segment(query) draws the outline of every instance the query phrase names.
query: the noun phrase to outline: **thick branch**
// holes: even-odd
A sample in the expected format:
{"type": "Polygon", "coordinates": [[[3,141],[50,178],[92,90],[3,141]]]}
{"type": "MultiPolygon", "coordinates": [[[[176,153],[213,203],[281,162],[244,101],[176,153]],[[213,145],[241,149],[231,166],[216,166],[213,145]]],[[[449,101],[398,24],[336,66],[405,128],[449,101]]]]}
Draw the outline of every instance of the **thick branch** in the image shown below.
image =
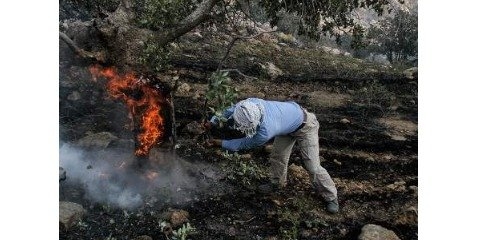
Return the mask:
{"type": "Polygon", "coordinates": [[[60,39],[64,41],[67,45],[73,51],[78,55],[83,58],[88,58],[86,59],[94,60],[100,62],[105,62],[105,58],[104,58],[103,54],[99,53],[95,53],[89,52],[78,47],[73,41],[73,40],[68,37],[65,33],[61,32],[59,32],[59,35],[60,39]]]}
{"type": "Polygon", "coordinates": [[[273,30],[271,31],[261,32],[255,35],[249,36],[243,36],[233,35],[234,37],[227,47],[227,50],[224,56],[220,61],[217,68],[217,71],[220,71],[224,62],[225,62],[232,48],[236,42],[236,41],[240,40],[244,40],[251,39],[255,38],[263,34],[268,33],[276,32],[278,30],[273,30]]]}
{"type": "Polygon", "coordinates": [[[157,41],[160,46],[164,46],[168,43],[185,34],[193,29],[200,24],[205,21],[207,17],[211,10],[218,1],[219,0],[204,0],[193,12],[180,22],[178,26],[173,29],[168,30],[165,34],[159,35],[157,41]]]}

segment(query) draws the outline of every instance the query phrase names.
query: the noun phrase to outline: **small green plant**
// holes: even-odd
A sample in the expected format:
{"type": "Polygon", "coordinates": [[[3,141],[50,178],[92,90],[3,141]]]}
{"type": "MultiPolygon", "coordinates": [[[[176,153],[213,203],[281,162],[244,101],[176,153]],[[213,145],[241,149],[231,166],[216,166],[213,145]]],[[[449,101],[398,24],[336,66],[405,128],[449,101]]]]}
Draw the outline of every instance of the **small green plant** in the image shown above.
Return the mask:
{"type": "Polygon", "coordinates": [[[237,182],[246,187],[253,186],[255,181],[259,182],[260,181],[267,177],[267,170],[254,162],[253,160],[246,160],[242,159],[240,155],[236,152],[230,153],[226,151],[221,155],[227,160],[228,166],[224,169],[228,174],[228,179],[237,182]]]}
{"type": "Polygon", "coordinates": [[[231,85],[231,79],[228,75],[229,71],[217,71],[212,74],[209,81],[208,89],[206,93],[206,98],[210,106],[209,109],[220,121],[220,127],[222,127],[224,122],[227,120],[222,116],[223,111],[227,108],[233,105],[237,98],[238,94],[238,90],[231,85]]]}
{"type": "Polygon", "coordinates": [[[393,93],[388,90],[385,86],[381,84],[376,80],[367,86],[362,88],[354,93],[352,97],[353,99],[353,103],[359,106],[364,106],[368,108],[375,108],[381,110],[382,114],[385,114],[387,109],[391,106],[395,97],[393,93]]]}
{"type": "Polygon", "coordinates": [[[225,159],[232,161],[230,160],[236,161],[240,159],[240,157],[238,153],[239,152],[234,152],[230,153],[227,149],[226,151],[222,152],[222,157],[227,158],[225,159]]]}
{"type": "Polygon", "coordinates": [[[281,226],[279,230],[279,234],[282,240],[283,239],[297,239],[299,235],[300,216],[300,212],[298,211],[293,211],[288,208],[286,208],[278,212],[278,220],[281,224],[281,226]]]}
{"type": "Polygon", "coordinates": [[[181,228],[178,229],[173,231],[173,234],[172,239],[175,240],[186,240],[188,235],[194,232],[195,230],[196,229],[189,224],[191,223],[185,223],[187,224],[183,224],[181,228]]]}

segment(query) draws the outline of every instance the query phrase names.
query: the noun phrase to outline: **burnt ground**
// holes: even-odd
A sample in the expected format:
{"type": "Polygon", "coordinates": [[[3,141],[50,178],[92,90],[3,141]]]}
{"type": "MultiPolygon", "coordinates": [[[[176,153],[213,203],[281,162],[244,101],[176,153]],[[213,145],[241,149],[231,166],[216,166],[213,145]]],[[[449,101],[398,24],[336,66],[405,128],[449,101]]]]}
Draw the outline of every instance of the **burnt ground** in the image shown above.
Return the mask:
{"type": "MultiPolygon", "coordinates": [[[[267,181],[269,146],[234,154],[214,149],[205,148],[202,144],[203,136],[189,132],[186,127],[190,122],[201,121],[206,83],[202,69],[178,64],[176,68],[182,83],[188,84],[191,89],[177,92],[175,99],[175,111],[178,135],[177,148],[166,154],[149,158],[163,158],[159,163],[151,164],[150,169],[165,175],[174,168],[171,162],[179,162],[182,174],[194,180],[183,184],[150,182],[143,177],[146,170],[132,170],[144,187],[142,204],[133,208],[122,207],[103,201],[92,200],[84,186],[68,179],[60,184],[60,200],[76,202],[82,205],[87,211],[81,222],[66,231],[60,230],[60,239],[132,239],[145,234],[154,239],[168,239],[159,223],[168,221],[164,213],[172,209],[182,209],[189,213],[188,221],[196,230],[188,235],[188,239],[357,239],[363,225],[370,223],[377,224],[392,230],[402,239],[417,239],[418,227],[417,188],[418,184],[417,81],[400,78],[327,79],[315,78],[304,79],[286,76],[275,80],[268,79],[248,80],[233,77],[233,84],[239,89],[239,98],[258,97],[275,100],[294,100],[316,114],[320,125],[320,141],[322,164],[328,171],[337,185],[341,211],[333,216],[324,211],[325,205],[311,188],[304,171],[298,152],[294,151],[289,162],[295,168],[288,173],[288,187],[278,192],[267,195],[257,192],[257,186],[267,181]]],[[[112,100],[105,100],[95,108],[83,107],[89,111],[83,114],[77,113],[70,100],[60,102],[61,138],[63,142],[74,142],[89,132],[110,131],[122,139],[132,139],[131,133],[110,122],[125,123],[128,119],[122,105],[105,110],[106,104],[112,104],[112,100]]],[[[103,157],[107,161],[117,161],[122,158],[131,160],[133,148],[129,145],[113,145],[106,148],[118,154],[115,158],[103,157]]],[[[88,96],[102,95],[103,90],[84,87],[77,90],[82,94],[86,91],[88,96]]],[[[62,77],[71,78],[73,72],[82,72],[70,66],[62,66],[71,71],[62,77]]],[[[223,131],[212,131],[215,137],[230,136],[223,131]]],[[[60,89],[68,89],[72,86],[61,84],[60,89]]]]}

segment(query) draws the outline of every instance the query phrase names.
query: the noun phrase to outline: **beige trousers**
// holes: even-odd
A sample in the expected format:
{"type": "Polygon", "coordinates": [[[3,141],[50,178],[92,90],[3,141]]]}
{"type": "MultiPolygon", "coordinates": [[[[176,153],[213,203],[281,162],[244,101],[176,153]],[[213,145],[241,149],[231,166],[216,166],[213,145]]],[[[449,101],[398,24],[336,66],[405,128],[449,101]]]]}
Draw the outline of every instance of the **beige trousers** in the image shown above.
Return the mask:
{"type": "Polygon", "coordinates": [[[285,186],[289,159],[295,142],[298,142],[299,147],[303,160],[304,165],[309,173],[313,186],[317,189],[318,193],[328,202],[337,198],[337,190],[333,181],[325,168],[320,165],[318,136],[319,124],[315,115],[311,113],[307,112],[307,120],[304,126],[299,130],[288,135],[277,136],[274,140],[272,153],[270,157],[271,169],[271,181],[280,185],[281,186],[285,186]]]}

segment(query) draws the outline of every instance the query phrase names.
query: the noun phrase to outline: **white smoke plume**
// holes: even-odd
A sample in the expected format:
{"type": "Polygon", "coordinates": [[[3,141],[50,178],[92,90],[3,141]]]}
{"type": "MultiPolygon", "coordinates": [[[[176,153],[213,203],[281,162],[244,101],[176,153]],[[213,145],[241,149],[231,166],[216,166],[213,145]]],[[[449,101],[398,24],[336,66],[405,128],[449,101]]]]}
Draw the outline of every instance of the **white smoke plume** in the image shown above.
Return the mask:
{"type": "Polygon", "coordinates": [[[120,151],[111,149],[93,150],[83,150],[68,144],[63,144],[60,148],[60,165],[66,172],[67,177],[65,183],[69,183],[83,188],[85,192],[85,198],[94,202],[108,204],[122,208],[129,209],[137,208],[145,204],[145,199],[152,196],[155,198],[159,198],[158,192],[168,192],[168,197],[175,201],[188,201],[192,196],[192,191],[199,192],[204,186],[204,181],[205,177],[201,174],[202,169],[207,169],[207,171],[212,171],[208,166],[196,164],[192,167],[186,168],[181,162],[186,163],[172,154],[164,154],[160,157],[170,159],[161,159],[169,163],[161,165],[164,169],[155,169],[153,168],[142,171],[134,170],[133,166],[136,164],[136,159],[133,155],[133,150],[120,151]],[[192,169],[197,173],[189,171],[192,169]]]}

